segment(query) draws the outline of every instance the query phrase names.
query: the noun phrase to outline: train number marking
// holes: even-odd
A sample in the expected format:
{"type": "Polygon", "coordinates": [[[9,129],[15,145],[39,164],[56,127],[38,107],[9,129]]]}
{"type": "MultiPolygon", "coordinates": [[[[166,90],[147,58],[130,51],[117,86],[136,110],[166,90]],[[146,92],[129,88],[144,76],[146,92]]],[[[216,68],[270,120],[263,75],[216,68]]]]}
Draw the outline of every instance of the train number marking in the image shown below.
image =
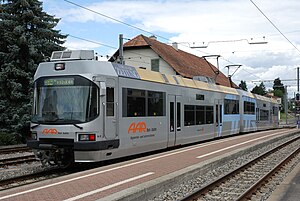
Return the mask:
{"type": "Polygon", "coordinates": [[[139,133],[144,132],[146,132],[147,131],[146,124],[145,122],[137,122],[139,123],[132,122],[129,127],[128,130],[128,134],[132,132],[132,133],[136,133],[138,131],[139,133]]]}

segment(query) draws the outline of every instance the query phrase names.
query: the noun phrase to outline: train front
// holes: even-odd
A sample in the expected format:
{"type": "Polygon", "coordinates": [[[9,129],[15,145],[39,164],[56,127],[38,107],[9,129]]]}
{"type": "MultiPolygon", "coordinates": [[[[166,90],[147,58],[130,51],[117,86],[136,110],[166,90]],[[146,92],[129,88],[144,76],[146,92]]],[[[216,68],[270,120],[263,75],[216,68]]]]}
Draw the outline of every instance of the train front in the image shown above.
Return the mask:
{"type": "MultiPolygon", "coordinates": [[[[100,91],[99,84],[88,77],[89,73],[85,75],[83,71],[88,72],[89,68],[95,66],[97,61],[76,61],[50,62],[42,63],[37,70],[35,77],[34,88],[34,102],[33,113],[31,121],[31,140],[28,140],[27,145],[32,148],[37,156],[43,164],[59,165],[64,166],[74,162],[74,150],[87,151],[86,155],[93,154],[92,150],[96,150],[101,148],[100,113],[100,91]]],[[[98,161],[94,156],[90,156],[91,161],[98,161]]]]}

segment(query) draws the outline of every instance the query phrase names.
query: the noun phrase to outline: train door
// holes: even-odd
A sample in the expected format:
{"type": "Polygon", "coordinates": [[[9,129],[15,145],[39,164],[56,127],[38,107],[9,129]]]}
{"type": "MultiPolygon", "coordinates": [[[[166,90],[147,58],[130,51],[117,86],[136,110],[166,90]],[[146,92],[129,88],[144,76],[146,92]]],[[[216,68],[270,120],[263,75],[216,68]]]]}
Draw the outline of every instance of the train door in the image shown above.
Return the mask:
{"type": "Polygon", "coordinates": [[[182,121],[181,112],[182,108],[181,101],[181,96],[172,95],[168,95],[168,119],[168,143],[167,145],[168,147],[176,145],[176,140],[177,136],[181,133],[182,128],[182,121]]]}
{"type": "Polygon", "coordinates": [[[219,99],[217,100],[215,100],[215,109],[216,107],[215,112],[216,122],[215,133],[215,137],[221,137],[222,135],[223,116],[223,100],[219,99]]]}
{"type": "Polygon", "coordinates": [[[117,100],[118,100],[117,96],[118,96],[116,85],[116,81],[113,79],[107,79],[106,82],[106,97],[104,110],[105,116],[104,114],[105,120],[104,124],[105,123],[104,127],[105,137],[108,139],[115,139],[117,135],[117,121],[118,117],[117,116],[118,110],[117,106],[118,106],[117,100]]]}

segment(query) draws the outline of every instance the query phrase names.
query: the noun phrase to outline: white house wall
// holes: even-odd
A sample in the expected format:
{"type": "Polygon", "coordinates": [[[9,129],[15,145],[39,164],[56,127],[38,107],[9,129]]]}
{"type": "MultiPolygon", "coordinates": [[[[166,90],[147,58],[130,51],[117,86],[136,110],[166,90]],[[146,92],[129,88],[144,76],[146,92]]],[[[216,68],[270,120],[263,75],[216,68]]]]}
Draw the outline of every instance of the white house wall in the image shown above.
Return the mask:
{"type": "Polygon", "coordinates": [[[159,59],[159,72],[163,74],[176,75],[176,73],[170,65],[166,62],[157,54],[151,49],[141,49],[137,50],[124,50],[124,58],[125,64],[131,66],[139,68],[140,67],[148,69],[146,70],[151,70],[151,59],[159,59]]]}

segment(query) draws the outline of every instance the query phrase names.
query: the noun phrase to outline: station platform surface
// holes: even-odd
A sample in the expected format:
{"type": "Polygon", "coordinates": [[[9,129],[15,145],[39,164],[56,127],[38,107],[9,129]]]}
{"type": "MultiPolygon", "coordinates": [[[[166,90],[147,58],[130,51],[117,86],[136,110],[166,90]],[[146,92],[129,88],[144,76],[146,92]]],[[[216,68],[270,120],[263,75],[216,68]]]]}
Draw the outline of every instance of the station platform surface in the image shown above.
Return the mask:
{"type": "Polygon", "coordinates": [[[296,129],[282,129],[278,130],[272,130],[225,138],[169,151],[149,156],[97,168],[90,170],[72,174],[11,189],[0,191],[0,200],[11,200],[15,201],[34,200],[42,200],[46,201],[61,200],[66,200],[70,201],[77,200],[110,200],[147,200],[166,188],[168,188],[184,178],[188,179],[194,176],[196,172],[199,173],[199,168],[204,168],[213,169],[218,167],[230,158],[235,158],[242,151],[258,144],[269,143],[269,141],[276,138],[299,133],[296,129]]]}

